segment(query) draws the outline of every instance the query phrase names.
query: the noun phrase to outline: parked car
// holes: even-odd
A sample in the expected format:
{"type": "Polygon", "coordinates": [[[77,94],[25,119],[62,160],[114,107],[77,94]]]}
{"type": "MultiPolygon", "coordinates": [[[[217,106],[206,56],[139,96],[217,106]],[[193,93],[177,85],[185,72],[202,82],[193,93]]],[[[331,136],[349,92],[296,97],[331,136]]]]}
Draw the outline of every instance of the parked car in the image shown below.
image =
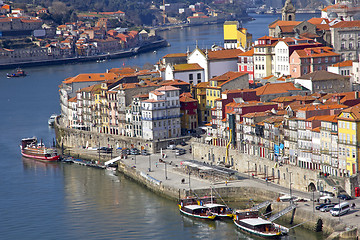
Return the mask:
{"type": "Polygon", "coordinates": [[[329,196],[334,197],[334,193],[327,191],[320,191],[320,194],[323,195],[328,195],[329,196]]]}
{"type": "Polygon", "coordinates": [[[339,198],[342,200],[351,200],[352,199],[349,195],[343,194],[339,195],[336,197],[339,198]]]}
{"type": "Polygon", "coordinates": [[[113,150],[114,149],[106,147],[102,147],[98,150],[101,152],[106,153],[111,153],[113,150]]]}
{"type": "Polygon", "coordinates": [[[321,212],[329,212],[333,207],[334,209],[335,204],[330,204],[328,205],[327,205],[321,208],[320,209],[321,212]]]}
{"type": "Polygon", "coordinates": [[[344,202],[339,204],[338,204],[334,206],[334,208],[330,210],[330,214],[333,216],[338,216],[343,215],[349,212],[350,210],[350,206],[348,202],[344,202]]]}
{"type": "Polygon", "coordinates": [[[141,155],[148,156],[146,155],[150,155],[150,153],[145,149],[144,148],[141,152],[141,155]]]}
{"type": "Polygon", "coordinates": [[[186,153],[186,150],[184,149],[176,149],[176,153],[174,154],[178,155],[182,155],[186,153]]]}
{"type": "Polygon", "coordinates": [[[181,146],[186,146],[188,144],[184,141],[183,141],[181,142],[180,143],[181,146]]]}
{"type": "Polygon", "coordinates": [[[325,203],[318,205],[314,208],[317,210],[319,210],[324,207],[329,205],[331,204],[325,203]]]}
{"type": "Polygon", "coordinates": [[[171,144],[166,148],[169,149],[174,150],[176,147],[176,145],[172,144],[171,144]]]}

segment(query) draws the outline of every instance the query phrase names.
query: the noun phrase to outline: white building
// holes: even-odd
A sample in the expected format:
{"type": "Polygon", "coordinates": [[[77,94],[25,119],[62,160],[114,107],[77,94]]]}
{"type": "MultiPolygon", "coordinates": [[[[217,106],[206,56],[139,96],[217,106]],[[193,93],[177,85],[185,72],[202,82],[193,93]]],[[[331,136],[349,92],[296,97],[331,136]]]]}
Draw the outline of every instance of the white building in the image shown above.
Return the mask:
{"type": "Polygon", "coordinates": [[[353,61],[351,60],[345,60],[347,61],[340,62],[332,65],[328,67],[328,71],[334,73],[345,76],[349,76],[350,77],[350,81],[352,82],[354,81],[353,66],[353,61]]]}
{"type": "Polygon", "coordinates": [[[201,82],[205,82],[204,75],[204,70],[200,65],[196,63],[191,63],[193,64],[178,64],[174,65],[168,64],[167,65],[165,69],[165,80],[170,80],[179,79],[185,82],[195,85],[201,82]]]}
{"type": "Polygon", "coordinates": [[[289,60],[290,56],[293,52],[295,50],[313,47],[321,46],[321,44],[313,41],[312,39],[300,37],[288,37],[286,38],[280,39],[277,43],[274,48],[274,57],[272,65],[273,64],[274,65],[273,74],[277,76],[286,76],[290,75],[290,64],[289,60]]]}
{"type": "Polygon", "coordinates": [[[285,41],[281,41],[281,39],[276,45],[274,49],[275,51],[275,58],[274,56],[275,67],[274,71],[276,76],[280,76],[285,75],[285,76],[290,75],[290,67],[289,58],[290,54],[289,53],[289,49],[288,45],[285,41]]]}
{"type": "Polygon", "coordinates": [[[143,134],[143,138],[147,140],[164,139],[175,138],[181,136],[180,112],[179,89],[171,86],[164,86],[149,93],[149,99],[141,101],[141,114],[143,134]]]}
{"type": "Polygon", "coordinates": [[[237,63],[239,54],[243,53],[243,51],[239,49],[227,49],[223,50],[219,49],[215,50],[216,49],[210,50],[202,50],[197,47],[188,55],[187,64],[196,63],[201,66],[204,70],[204,81],[208,83],[209,79],[210,79],[223,74],[230,71],[238,71],[237,63]]]}

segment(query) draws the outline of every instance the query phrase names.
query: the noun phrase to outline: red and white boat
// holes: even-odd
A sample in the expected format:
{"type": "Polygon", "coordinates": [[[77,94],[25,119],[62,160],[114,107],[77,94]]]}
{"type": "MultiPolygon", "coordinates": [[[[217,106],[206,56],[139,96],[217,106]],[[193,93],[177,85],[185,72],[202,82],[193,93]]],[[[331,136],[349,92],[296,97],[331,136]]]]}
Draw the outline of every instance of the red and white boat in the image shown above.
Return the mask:
{"type": "Polygon", "coordinates": [[[38,160],[47,161],[58,161],[60,157],[61,156],[57,154],[57,152],[55,148],[46,148],[42,142],[38,143],[36,137],[31,137],[33,138],[26,138],[22,139],[20,147],[22,156],[38,160]]]}

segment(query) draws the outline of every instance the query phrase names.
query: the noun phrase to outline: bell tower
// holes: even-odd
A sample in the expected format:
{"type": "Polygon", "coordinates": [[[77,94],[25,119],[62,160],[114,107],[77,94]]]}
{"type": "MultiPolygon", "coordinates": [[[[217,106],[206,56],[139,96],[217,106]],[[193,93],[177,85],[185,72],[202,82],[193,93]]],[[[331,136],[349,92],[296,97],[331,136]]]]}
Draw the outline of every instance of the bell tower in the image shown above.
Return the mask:
{"type": "Polygon", "coordinates": [[[282,21],[295,21],[295,16],[296,10],[291,0],[286,0],[286,1],[283,8],[282,9],[282,21]]]}

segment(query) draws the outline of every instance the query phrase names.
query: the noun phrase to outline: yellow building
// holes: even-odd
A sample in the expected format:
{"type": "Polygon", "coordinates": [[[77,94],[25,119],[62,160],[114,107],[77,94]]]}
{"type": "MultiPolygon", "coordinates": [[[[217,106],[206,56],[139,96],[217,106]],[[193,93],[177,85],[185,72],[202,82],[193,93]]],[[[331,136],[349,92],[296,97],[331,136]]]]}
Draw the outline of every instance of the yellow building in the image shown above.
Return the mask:
{"type": "Polygon", "coordinates": [[[221,80],[219,84],[215,77],[215,79],[210,79],[209,84],[209,85],[206,89],[206,102],[208,107],[211,108],[215,107],[215,100],[219,98],[220,98],[221,94],[221,90],[220,86],[217,86],[222,82],[221,80]]]}
{"type": "Polygon", "coordinates": [[[346,173],[350,176],[356,174],[359,170],[359,151],[360,149],[358,144],[360,141],[360,105],[355,106],[342,111],[338,116],[338,128],[339,150],[339,165],[343,164],[342,163],[346,165],[346,173]]]}
{"type": "Polygon", "coordinates": [[[241,49],[245,51],[250,49],[252,44],[252,34],[248,33],[246,28],[241,28],[238,21],[225,21],[224,26],[223,24],[224,36],[224,48],[227,49],[235,49],[233,48],[241,49]]]}

